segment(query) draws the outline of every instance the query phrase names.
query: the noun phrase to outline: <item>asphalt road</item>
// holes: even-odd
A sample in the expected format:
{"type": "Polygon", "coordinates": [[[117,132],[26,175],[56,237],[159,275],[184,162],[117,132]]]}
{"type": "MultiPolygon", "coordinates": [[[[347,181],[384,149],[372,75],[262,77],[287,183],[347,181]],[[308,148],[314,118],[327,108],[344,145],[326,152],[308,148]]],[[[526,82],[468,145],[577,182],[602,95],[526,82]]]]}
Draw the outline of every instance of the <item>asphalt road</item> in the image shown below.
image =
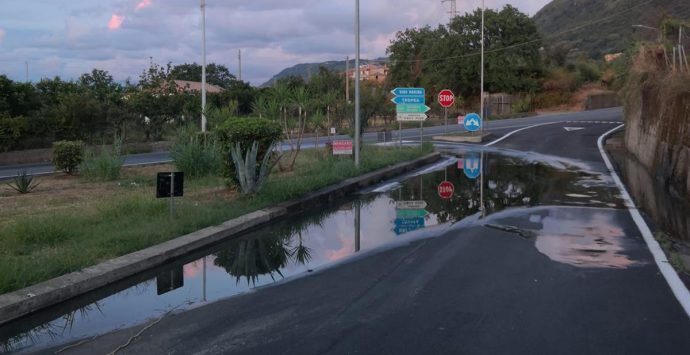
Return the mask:
{"type": "MultiPolygon", "coordinates": [[[[166,317],[144,329],[143,325],[105,335],[64,352],[90,354],[107,353],[126,343],[139,332],[144,332],[118,353],[133,354],[275,354],[690,354],[690,320],[661,274],[627,209],[589,207],[584,202],[582,207],[551,206],[516,210],[489,216],[484,222],[467,227],[453,228],[434,238],[419,240],[408,245],[367,255],[324,271],[166,317]],[[512,226],[519,229],[540,231],[535,238],[497,229],[488,225],[512,226]],[[573,253],[565,254],[558,252],[567,249],[573,253]]],[[[611,110],[588,114],[587,122],[550,124],[521,131],[494,146],[561,156],[579,161],[606,175],[600,155],[595,154],[597,138],[616,125],[595,122],[616,119],[621,111],[611,110]]],[[[530,124],[553,120],[573,121],[577,116],[537,117],[530,124]]],[[[618,195],[615,185],[610,185],[611,199],[618,195]]]]}
{"type": "MultiPolygon", "coordinates": [[[[488,122],[487,129],[498,137],[510,131],[536,124],[565,121],[610,120],[621,120],[622,108],[615,108],[602,110],[572,113],[550,114],[524,118],[488,122]]],[[[465,132],[464,128],[459,125],[427,127],[421,132],[419,128],[402,130],[402,140],[419,140],[421,134],[426,141],[436,135],[455,132],[465,132]]],[[[29,174],[38,175],[51,174],[55,170],[51,163],[43,164],[0,166],[0,180],[12,178],[20,172],[25,171],[29,174]]],[[[126,155],[124,165],[131,166],[169,162],[171,158],[167,152],[157,152],[153,153],[126,155]]],[[[364,141],[369,143],[376,142],[379,136],[375,133],[366,133],[363,137],[364,141]]],[[[316,138],[305,138],[303,144],[305,148],[314,147],[316,138]]],[[[320,137],[319,144],[324,144],[328,141],[329,137],[320,137]]],[[[400,137],[398,131],[393,131],[393,139],[397,141],[400,137]]],[[[347,139],[348,137],[340,135],[331,138],[336,139],[347,139]]],[[[283,147],[290,149],[286,141],[283,147]]]]}

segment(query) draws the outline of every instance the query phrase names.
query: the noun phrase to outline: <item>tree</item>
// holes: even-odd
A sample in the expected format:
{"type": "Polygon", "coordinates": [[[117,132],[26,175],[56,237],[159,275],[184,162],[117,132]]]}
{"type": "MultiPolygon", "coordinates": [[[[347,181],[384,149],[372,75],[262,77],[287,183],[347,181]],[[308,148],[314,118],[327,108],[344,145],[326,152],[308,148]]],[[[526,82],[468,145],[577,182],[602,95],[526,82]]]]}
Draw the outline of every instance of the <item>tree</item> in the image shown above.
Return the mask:
{"type": "Polygon", "coordinates": [[[195,95],[179,91],[171,76],[171,65],[163,66],[153,64],[141,74],[139,84],[136,91],[130,92],[127,101],[131,108],[141,115],[138,123],[143,129],[147,140],[153,139],[158,140],[162,139],[163,131],[166,125],[180,122],[185,113],[190,116],[197,117],[196,112],[188,112],[192,107],[188,103],[195,95]]]}
{"type": "MultiPolygon", "coordinates": [[[[227,67],[214,63],[206,65],[206,80],[208,84],[219,86],[224,89],[228,89],[237,84],[238,81],[234,75],[230,73],[227,67]]],[[[197,82],[202,82],[202,66],[196,63],[184,64],[174,66],[170,72],[171,80],[183,80],[197,82]]]]}
{"type": "MultiPolygon", "coordinates": [[[[391,84],[398,86],[421,86],[427,88],[428,95],[432,96],[441,89],[449,88],[466,96],[478,96],[480,91],[481,9],[462,16],[456,17],[449,26],[440,25],[437,29],[432,29],[428,26],[420,29],[408,29],[398,33],[387,50],[391,60],[391,84]]],[[[485,14],[485,89],[491,92],[506,92],[510,93],[527,92],[538,87],[538,79],[543,75],[540,52],[541,38],[534,23],[529,17],[507,4],[501,11],[487,10],[485,14]]]]}

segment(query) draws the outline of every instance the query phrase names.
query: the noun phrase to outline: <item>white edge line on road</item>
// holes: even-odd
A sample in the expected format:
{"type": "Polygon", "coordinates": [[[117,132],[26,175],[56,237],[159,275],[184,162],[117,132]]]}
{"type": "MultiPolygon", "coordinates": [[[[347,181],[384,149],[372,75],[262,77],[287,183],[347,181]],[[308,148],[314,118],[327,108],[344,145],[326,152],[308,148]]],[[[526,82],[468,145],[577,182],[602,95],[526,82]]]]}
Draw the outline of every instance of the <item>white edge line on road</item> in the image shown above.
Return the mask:
{"type": "Polygon", "coordinates": [[[641,233],[659,269],[669,285],[672,291],[688,316],[690,317],[690,292],[686,287],[666,257],[664,252],[652,234],[651,230],[644,220],[639,211],[636,207],[627,190],[615,170],[603,146],[604,140],[610,135],[626,125],[623,124],[603,134],[598,140],[598,147],[606,165],[609,170],[614,181],[620,190],[629,212],[631,216],[641,233]]]}
{"type": "Polygon", "coordinates": [[[542,126],[555,124],[562,123],[564,122],[562,121],[558,121],[556,122],[552,122],[537,124],[518,129],[510,132],[500,138],[489,143],[483,146],[487,147],[491,146],[500,142],[508,138],[514,134],[522,131],[525,130],[542,126]]]}

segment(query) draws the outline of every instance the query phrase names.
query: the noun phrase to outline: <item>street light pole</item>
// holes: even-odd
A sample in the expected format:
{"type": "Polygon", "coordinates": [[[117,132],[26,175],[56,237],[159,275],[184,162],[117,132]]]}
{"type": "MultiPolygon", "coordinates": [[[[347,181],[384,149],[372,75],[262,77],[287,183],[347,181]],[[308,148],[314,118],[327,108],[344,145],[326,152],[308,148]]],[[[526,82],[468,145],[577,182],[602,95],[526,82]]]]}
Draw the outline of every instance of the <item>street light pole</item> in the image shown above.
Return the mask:
{"type": "Polygon", "coordinates": [[[485,111],[484,104],[485,106],[484,97],[484,70],[485,66],[484,61],[485,40],[484,42],[485,12],[485,0],[482,0],[481,28],[481,80],[480,107],[481,113],[480,113],[482,121],[481,130],[482,136],[484,132],[484,127],[486,124],[485,111]]]}
{"type": "Polygon", "coordinates": [[[202,98],[201,109],[201,130],[204,134],[207,129],[207,120],[205,115],[206,101],[206,25],[205,16],[206,12],[205,10],[206,4],[205,0],[200,0],[200,3],[202,15],[202,82],[201,87],[202,98]]]}
{"type": "Polygon", "coordinates": [[[360,165],[360,1],[356,0],[356,6],[355,10],[356,14],[356,36],[355,43],[356,47],[355,70],[355,121],[354,154],[355,165],[358,169],[360,165]]]}

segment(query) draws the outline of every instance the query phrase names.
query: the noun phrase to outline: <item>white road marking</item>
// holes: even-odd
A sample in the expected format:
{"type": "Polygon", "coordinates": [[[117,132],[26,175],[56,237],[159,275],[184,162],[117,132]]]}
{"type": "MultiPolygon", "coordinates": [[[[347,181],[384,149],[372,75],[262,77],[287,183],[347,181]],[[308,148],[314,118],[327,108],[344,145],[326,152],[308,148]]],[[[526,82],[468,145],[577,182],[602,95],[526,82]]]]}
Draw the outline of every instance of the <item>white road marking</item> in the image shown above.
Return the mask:
{"type": "Polygon", "coordinates": [[[557,122],[552,122],[537,124],[518,129],[510,132],[500,138],[485,145],[483,146],[487,147],[491,146],[504,140],[516,133],[529,129],[547,125],[558,124],[563,123],[563,121],[559,121],[557,122]]]}
{"type": "Polygon", "coordinates": [[[564,127],[565,130],[569,132],[583,130],[586,128],[584,127],[564,127]]]}
{"type": "Polygon", "coordinates": [[[669,285],[673,293],[689,317],[690,317],[690,292],[686,287],[666,257],[664,252],[652,234],[651,230],[644,220],[614,168],[605,150],[603,145],[605,138],[626,125],[620,125],[599,137],[598,142],[598,147],[601,155],[614,180],[621,192],[622,197],[631,216],[641,233],[659,269],[669,285]]]}

